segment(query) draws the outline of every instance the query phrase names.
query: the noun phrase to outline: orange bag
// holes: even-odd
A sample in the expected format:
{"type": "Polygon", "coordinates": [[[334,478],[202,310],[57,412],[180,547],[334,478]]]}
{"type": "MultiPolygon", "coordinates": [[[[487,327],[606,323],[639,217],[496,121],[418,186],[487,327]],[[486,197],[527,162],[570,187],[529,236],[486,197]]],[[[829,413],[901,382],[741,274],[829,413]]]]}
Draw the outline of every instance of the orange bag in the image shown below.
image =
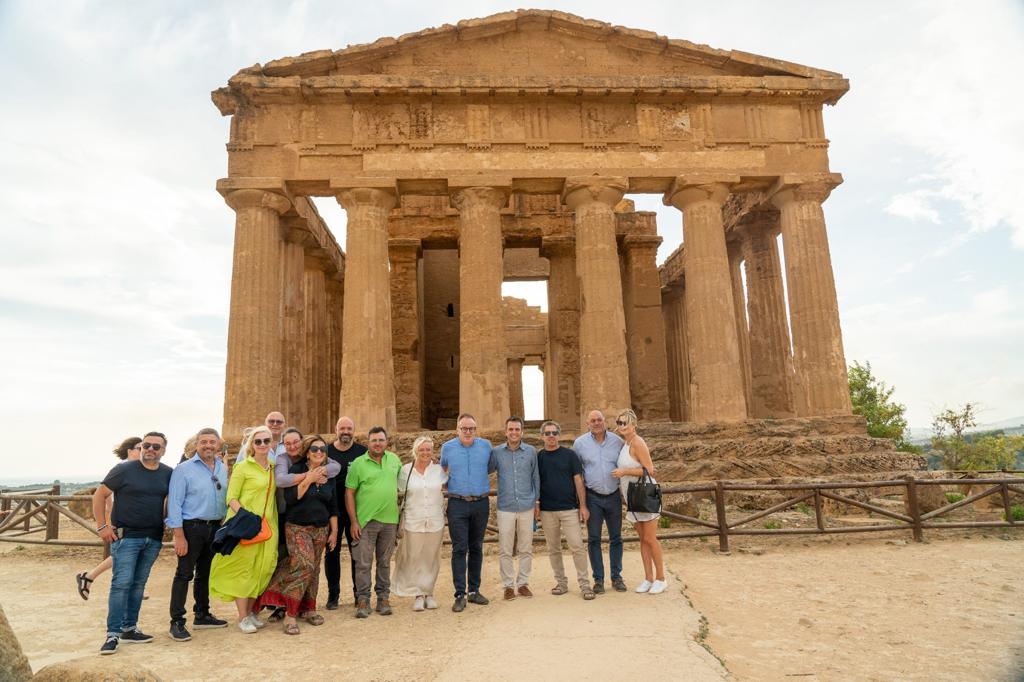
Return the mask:
{"type": "MultiPolygon", "coordinates": [[[[268,479],[267,494],[265,501],[265,506],[263,514],[261,518],[261,529],[254,537],[240,540],[239,545],[249,545],[261,543],[270,539],[272,535],[272,530],[266,518],[266,513],[269,502],[269,494],[272,482],[268,479]]],[[[270,468],[270,476],[272,477],[274,473],[273,467],[270,468]]]]}

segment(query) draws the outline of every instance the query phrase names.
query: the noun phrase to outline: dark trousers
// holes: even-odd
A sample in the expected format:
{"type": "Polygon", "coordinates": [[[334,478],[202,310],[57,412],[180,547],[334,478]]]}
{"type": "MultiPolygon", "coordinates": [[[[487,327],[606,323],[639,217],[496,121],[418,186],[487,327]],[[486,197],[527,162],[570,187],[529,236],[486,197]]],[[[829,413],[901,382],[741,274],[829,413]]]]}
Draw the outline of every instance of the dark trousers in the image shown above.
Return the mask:
{"type": "Polygon", "coordinates": [[[193,613],[197,616],[207,615],[210,609],[209,598],[209,579],[211,563],[214,555],[211,545],[219,524],[195,523],[185,520],[182,527],[188,546],[188,552],[183,556],[179,556],[171,590],[170,611],[171,622],[185,623],[186,610],[185,605],[187,598],[189,583],[193,581],[193,592],[194,600],[193,613]]]}
{"type": "Polygon", "coordinates": [[[483,541],[489,515],[489,500],[485,498],[471,502],[454,498],[449,499],[447,510],[448,528],[452,544],[451,564],[456,598],[479,591],[483,558],[483,541]]]}
{"type": "Polygon", "coordinates": [[[588,554],[595,582],[603,582],[605,573],[601,547],[602,524],[607,526],[609,541],[609,558],[611,578],[613,581],[621,579],[623,548],[621,536],[622,514],[622,503],[619,491],[605,496],[588,488],[586,498],[589,515],[587,530],[588,554]]]}
{"type": "MultiPolygon", "coordinates": [[[[328,586],[328,600],[338,600],[340,596],[341,558],[341,544],[339,540],[333,550],[328,550],[325,555],[324,562],[325,575],[328,586]]],[[[356,561],[354,556],[351,532],[351,523],[347,513],[339,516],[340,531],[343,532],[350,558],[350,568],[354,599],[356,594],[356,561]]]]}

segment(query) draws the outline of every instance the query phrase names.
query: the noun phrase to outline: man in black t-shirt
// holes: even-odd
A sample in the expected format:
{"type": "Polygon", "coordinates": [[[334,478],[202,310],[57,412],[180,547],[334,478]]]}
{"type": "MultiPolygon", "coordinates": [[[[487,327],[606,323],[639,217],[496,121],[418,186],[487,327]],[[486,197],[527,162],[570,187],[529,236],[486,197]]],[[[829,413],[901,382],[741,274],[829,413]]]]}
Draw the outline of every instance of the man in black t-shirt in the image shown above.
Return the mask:
{"type": "MultiPolygon", "coordinates": [[[[345,482],[350,464],[358,457],[368,452],[365,446],[354,441],[355,424],[351,418],[343,415],[336,424],[336,438],[328,447],[328,457],[341,465],[341,471],[335,478],[337,496],[339,511],[339,526],[343,530],[350,557],[350,566],[353,589],[353,598],[355,601],[355,577],[356,563],[352,556],[353,541],[350,530],[351,522],[344,504],[345,494],[345,482]]],[[[339,542],[325,554],[324,565],[328,588],[328,599],[325,606],[328,610],[338,609],[340,594],[340,576],[341,572],[340,561],[341,543],[339,542]]]]}
{"type": "Polygon", "coordinates": [[[149,643],[153,638],[138,629],[138,618],[145,587],[152,566],[160,552],[166,511],[166,502],[172,469],[159,462],[167,446],[166,436],[158,432],[149,432],[139,445],[141,456],[140,460],[122,462],[111,470],[93,495],[93,512],[100,538],[110,544],[110,553],[113,560],[112,576],[108,602],[107,637],[99,652],[104,655],[116,653],[120,643],[149,643]],[[114,493],[114,502],[110,520],[105,515],[107,499],[114,493]]]}
{"type": "Polygon", "coordinates": [[[561,551],[561,540],[564,535],[572,555],[582,596],[586,600],[593,600],[595,595],[590,583],[588,572],[587,550],[582,537],[582,526],[588,519],[582,464],[575,450],[559,445],[560,425],[553,421],[545,421],[540,429],[544,447],[538,451],[537,460],[540,479],[538,506],[550,561],[556,580],[556,585],[550,590],[553,595],[561,595],[569,592],[561,551]]]}

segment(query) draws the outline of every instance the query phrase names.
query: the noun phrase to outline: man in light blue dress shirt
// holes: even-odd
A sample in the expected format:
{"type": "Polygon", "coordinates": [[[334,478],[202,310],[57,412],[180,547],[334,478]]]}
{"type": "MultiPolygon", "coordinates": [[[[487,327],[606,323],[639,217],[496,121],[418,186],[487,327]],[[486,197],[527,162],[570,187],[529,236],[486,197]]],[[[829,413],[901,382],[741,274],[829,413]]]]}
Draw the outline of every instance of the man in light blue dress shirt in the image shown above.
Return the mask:
{"type": "Polygon", "coordinates": [[[491,452],[492,466],[497,470],[497,519],[499,539],[499,551],[500,573],[504,589],[504,600],[511,600],[518,596],[533,597],[528,585],[532,566],[532,548],[534,523],[540,512],[535,508],[539,495],[540,482],[536,448],[522,441],[523,429],[523,419],[514,415],[506,420],[506,443],[494,447],[491,452]],[[514,573],[513,548],[517,551],[519,558],[518,574],[514,573]]]}
{"type": "Polygon", "coordinates": [[[193,582],[194,610],[193,628],[198,629],[226,627],[227,622],[212,615],[210,611],[208,583],[211,563],[213,558],[212,541],[226,513],[227,469],[219,456],[221,452],[221,440],[217,431],[211,428],[203,428],[197,434],[197,450],[193,457],[178,464],[172,473],[168,495],[166,526],[172,530],[178,563],[172,585],[170,607],[170,637],[176,641],[189,641],[192,635],[186,627],[185,610],[189,582],[193,582]]]}
{"type": "Polygon", "coordinates": [[[586,500],[589,516],[587,523],[588,551],[594,581],[593,590],[597,595],[604,592],[604,566],[601,548],[602,523],[607,526],[609,538],[609,560],[612,585],[616,591],[623,592],[627,589],[621,575],[623,550],[621,537],[622,505],[619,482],[611,473],[618,465],[618,457],[624,442],[617,434],[608,431],[603,413],[594,409],[588,415],[589,431],[576,438],[573,448],[579,457],[583,466],[585,484],[587,489],[586,500]]]}

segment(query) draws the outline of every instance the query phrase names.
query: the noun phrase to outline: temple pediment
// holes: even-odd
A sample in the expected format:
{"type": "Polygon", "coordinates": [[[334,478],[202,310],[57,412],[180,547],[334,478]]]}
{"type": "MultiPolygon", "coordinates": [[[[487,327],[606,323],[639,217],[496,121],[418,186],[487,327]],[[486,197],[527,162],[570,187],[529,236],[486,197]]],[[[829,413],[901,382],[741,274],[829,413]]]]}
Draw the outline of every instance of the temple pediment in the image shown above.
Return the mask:
{"type": "MultiPolygon", "coordinates": [[[[780,91],[821,91],[823,101],[834,102],[849,86],[841,74],[735,50],[724,50],[550,10],[519,10],[465,21],[337,50],[320,50],[243,69],[230,80],[228,87],[236,92],[270,88],[297,88],[390,91],[426,88],[442,92],[454,89],[485,90],[579,89],[583,92],[690,89],[707,92],[746,86],[762,88],[768,83],[780,91]]],[[[224,89],[214,96],[223,113],[232,113],[231,99],[224,89]]]]}

